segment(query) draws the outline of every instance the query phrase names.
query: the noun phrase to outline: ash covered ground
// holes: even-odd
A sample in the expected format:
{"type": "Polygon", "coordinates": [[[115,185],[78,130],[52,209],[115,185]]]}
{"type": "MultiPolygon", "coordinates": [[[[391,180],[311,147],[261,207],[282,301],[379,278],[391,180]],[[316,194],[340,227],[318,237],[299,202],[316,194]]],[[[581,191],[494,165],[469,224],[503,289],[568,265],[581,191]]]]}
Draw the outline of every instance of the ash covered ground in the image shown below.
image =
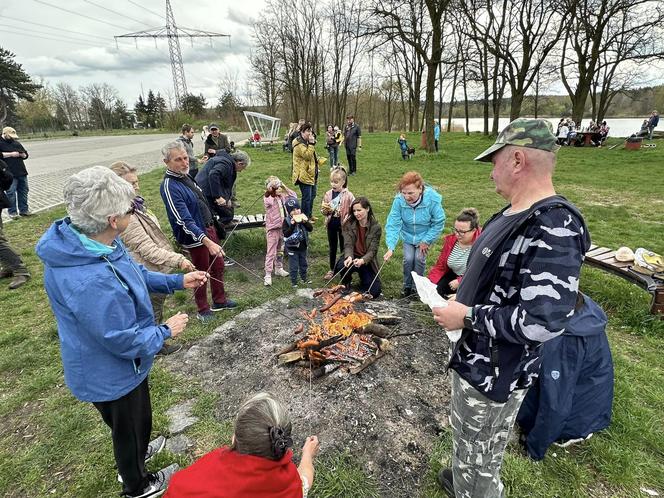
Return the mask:
{"type": "Polygon", "coordinates": [[[357,309],[369,308],[402,316],[401,324],[391,327],[395,333],[420,332],[414,335],[392,338],[392,350],[359,374],[354,375],[338,370],[310,383],[309,367],[277,364],[276,353],[297,338],[293,333],[295,326],[304,320],[298,316],[301,310],[310,310],[322,304],[309,289],[300,289],[296,296],[285,297],[243,312],[219,327],[209,336],[182,353],[164,358],[163,365],[175,373],[184,374],[205,389],[219,394],[221,399],[215,415],[221,420],[233,419],[240,404],[249,395],[262,390],[270,391],[287,405],[292,415],[296,454],[308,434],[317,434],[321,442],[321,455],[336,451],[348,451],[379,484],[382,497],[417,496],[427,469],[432,448],[440,433],[448,424],[450,390],[448,378],[444,372],[449,344],[442,330],[430,322],[419,321],[426,316],[424,308],[415,306],[412,313],[407,303],[383,300],[356,305],[357,309]]]}

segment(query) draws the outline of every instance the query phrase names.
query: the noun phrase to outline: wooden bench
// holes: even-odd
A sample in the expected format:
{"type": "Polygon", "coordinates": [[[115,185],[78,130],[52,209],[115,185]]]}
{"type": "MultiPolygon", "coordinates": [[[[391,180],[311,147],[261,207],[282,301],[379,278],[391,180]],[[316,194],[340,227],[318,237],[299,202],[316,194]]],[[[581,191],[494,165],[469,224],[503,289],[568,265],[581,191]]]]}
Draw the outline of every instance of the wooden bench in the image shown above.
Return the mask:
{"type": "Polygon", "coordinates": [[[227,231],[234,230],[238,231],[240,230],[256,228],[265,226],[265,215],[260,213],[255,215],[245,215],[247,216],[236,215],[231,223],[226,226],[227,231]]]}
{"type": "Polygon", "coordinates": [[[620,262],[615,259],[615,255],[616,251],[605,247],[592,245],[586,255],[584,262],[589,265],[609,272],[627,280],[643,288],[651,294],[652,298],[650,310],[651,314],[657,315],[664,320],[664,281],[639,273],[631,269],[633,262],[620,262]]]}

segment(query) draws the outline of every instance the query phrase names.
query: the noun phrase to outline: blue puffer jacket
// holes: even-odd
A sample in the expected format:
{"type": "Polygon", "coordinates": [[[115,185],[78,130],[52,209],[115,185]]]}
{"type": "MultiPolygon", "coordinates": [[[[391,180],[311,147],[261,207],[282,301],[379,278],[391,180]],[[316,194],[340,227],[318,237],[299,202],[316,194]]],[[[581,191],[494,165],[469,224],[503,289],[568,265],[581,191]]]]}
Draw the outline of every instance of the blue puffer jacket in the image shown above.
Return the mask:
{"type": "Polygon", "coordinates": [[[389,250],[394,250],[400,239],[409,244],[416,245],[422,242],[431,245],[438,239],[444,227],[445,215],[442,196],[429,185],[425,185],[422,201],[416,208],[411,208],[399,192],[395,197],[385,226],[386,236],[386,243],[389,250]]]}
{"type": "Polygon", "coordinates": [[[81,401],[98,402],[115,400],[130,392],[145,379],[152,365],[154,356],[161,348],[165,339],[172,335],[167,325],[155,326],[149,292],[170,293],[183,287],[183,274],[167,275],[149,271],[132,260],[119,239],[115,240],[115,251],[105,256],[97,256],[84,247],[77,235],[70,228],[70,220],[66,218],[54,223],[37,243],[36,252],[45,265],[44,283],[58,327],[65,380],[72,393],[81,401]]]}

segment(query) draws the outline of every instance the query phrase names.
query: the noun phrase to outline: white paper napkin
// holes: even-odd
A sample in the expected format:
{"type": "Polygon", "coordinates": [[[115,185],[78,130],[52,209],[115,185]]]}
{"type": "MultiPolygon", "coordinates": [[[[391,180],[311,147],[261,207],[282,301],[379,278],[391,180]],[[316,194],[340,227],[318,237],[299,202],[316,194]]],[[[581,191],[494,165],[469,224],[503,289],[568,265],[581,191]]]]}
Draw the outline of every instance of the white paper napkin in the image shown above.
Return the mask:
{"type": "MultiPolygon", "coordinates": [[[[448,307],[448,302],[438,294],[436,285],[431,282],[428,278],[419,275],[413,271],[411,274],[415,284],[420,300],[432,309],[435,307],[448,307]]],[[[461,336],[462,330],[454,330],[450,331],[446,330],[447,337],[452,342],[458,341],[461,336]]]]}

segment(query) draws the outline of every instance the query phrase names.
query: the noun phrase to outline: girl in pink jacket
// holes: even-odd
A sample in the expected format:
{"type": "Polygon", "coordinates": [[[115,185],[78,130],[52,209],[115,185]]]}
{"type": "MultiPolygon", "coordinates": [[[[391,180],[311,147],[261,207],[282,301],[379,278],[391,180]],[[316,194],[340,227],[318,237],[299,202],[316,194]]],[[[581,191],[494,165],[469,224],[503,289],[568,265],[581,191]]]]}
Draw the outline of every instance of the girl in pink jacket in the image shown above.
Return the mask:
{"type": "Polygon", "coordinates": [[[265,226],[267,243],[267,247],[265,261],[265,269],[264,286],[272,286],[272,270],[277,276],[286,277],[290,274],[283,269],[283,236],[282,227],[285,216],[284,202],[287,197],[297,197],[296,193],[285,186],[277,176],[270,176],[266,181],[266,190],[264,196],[265,218],[265,226]]]}

